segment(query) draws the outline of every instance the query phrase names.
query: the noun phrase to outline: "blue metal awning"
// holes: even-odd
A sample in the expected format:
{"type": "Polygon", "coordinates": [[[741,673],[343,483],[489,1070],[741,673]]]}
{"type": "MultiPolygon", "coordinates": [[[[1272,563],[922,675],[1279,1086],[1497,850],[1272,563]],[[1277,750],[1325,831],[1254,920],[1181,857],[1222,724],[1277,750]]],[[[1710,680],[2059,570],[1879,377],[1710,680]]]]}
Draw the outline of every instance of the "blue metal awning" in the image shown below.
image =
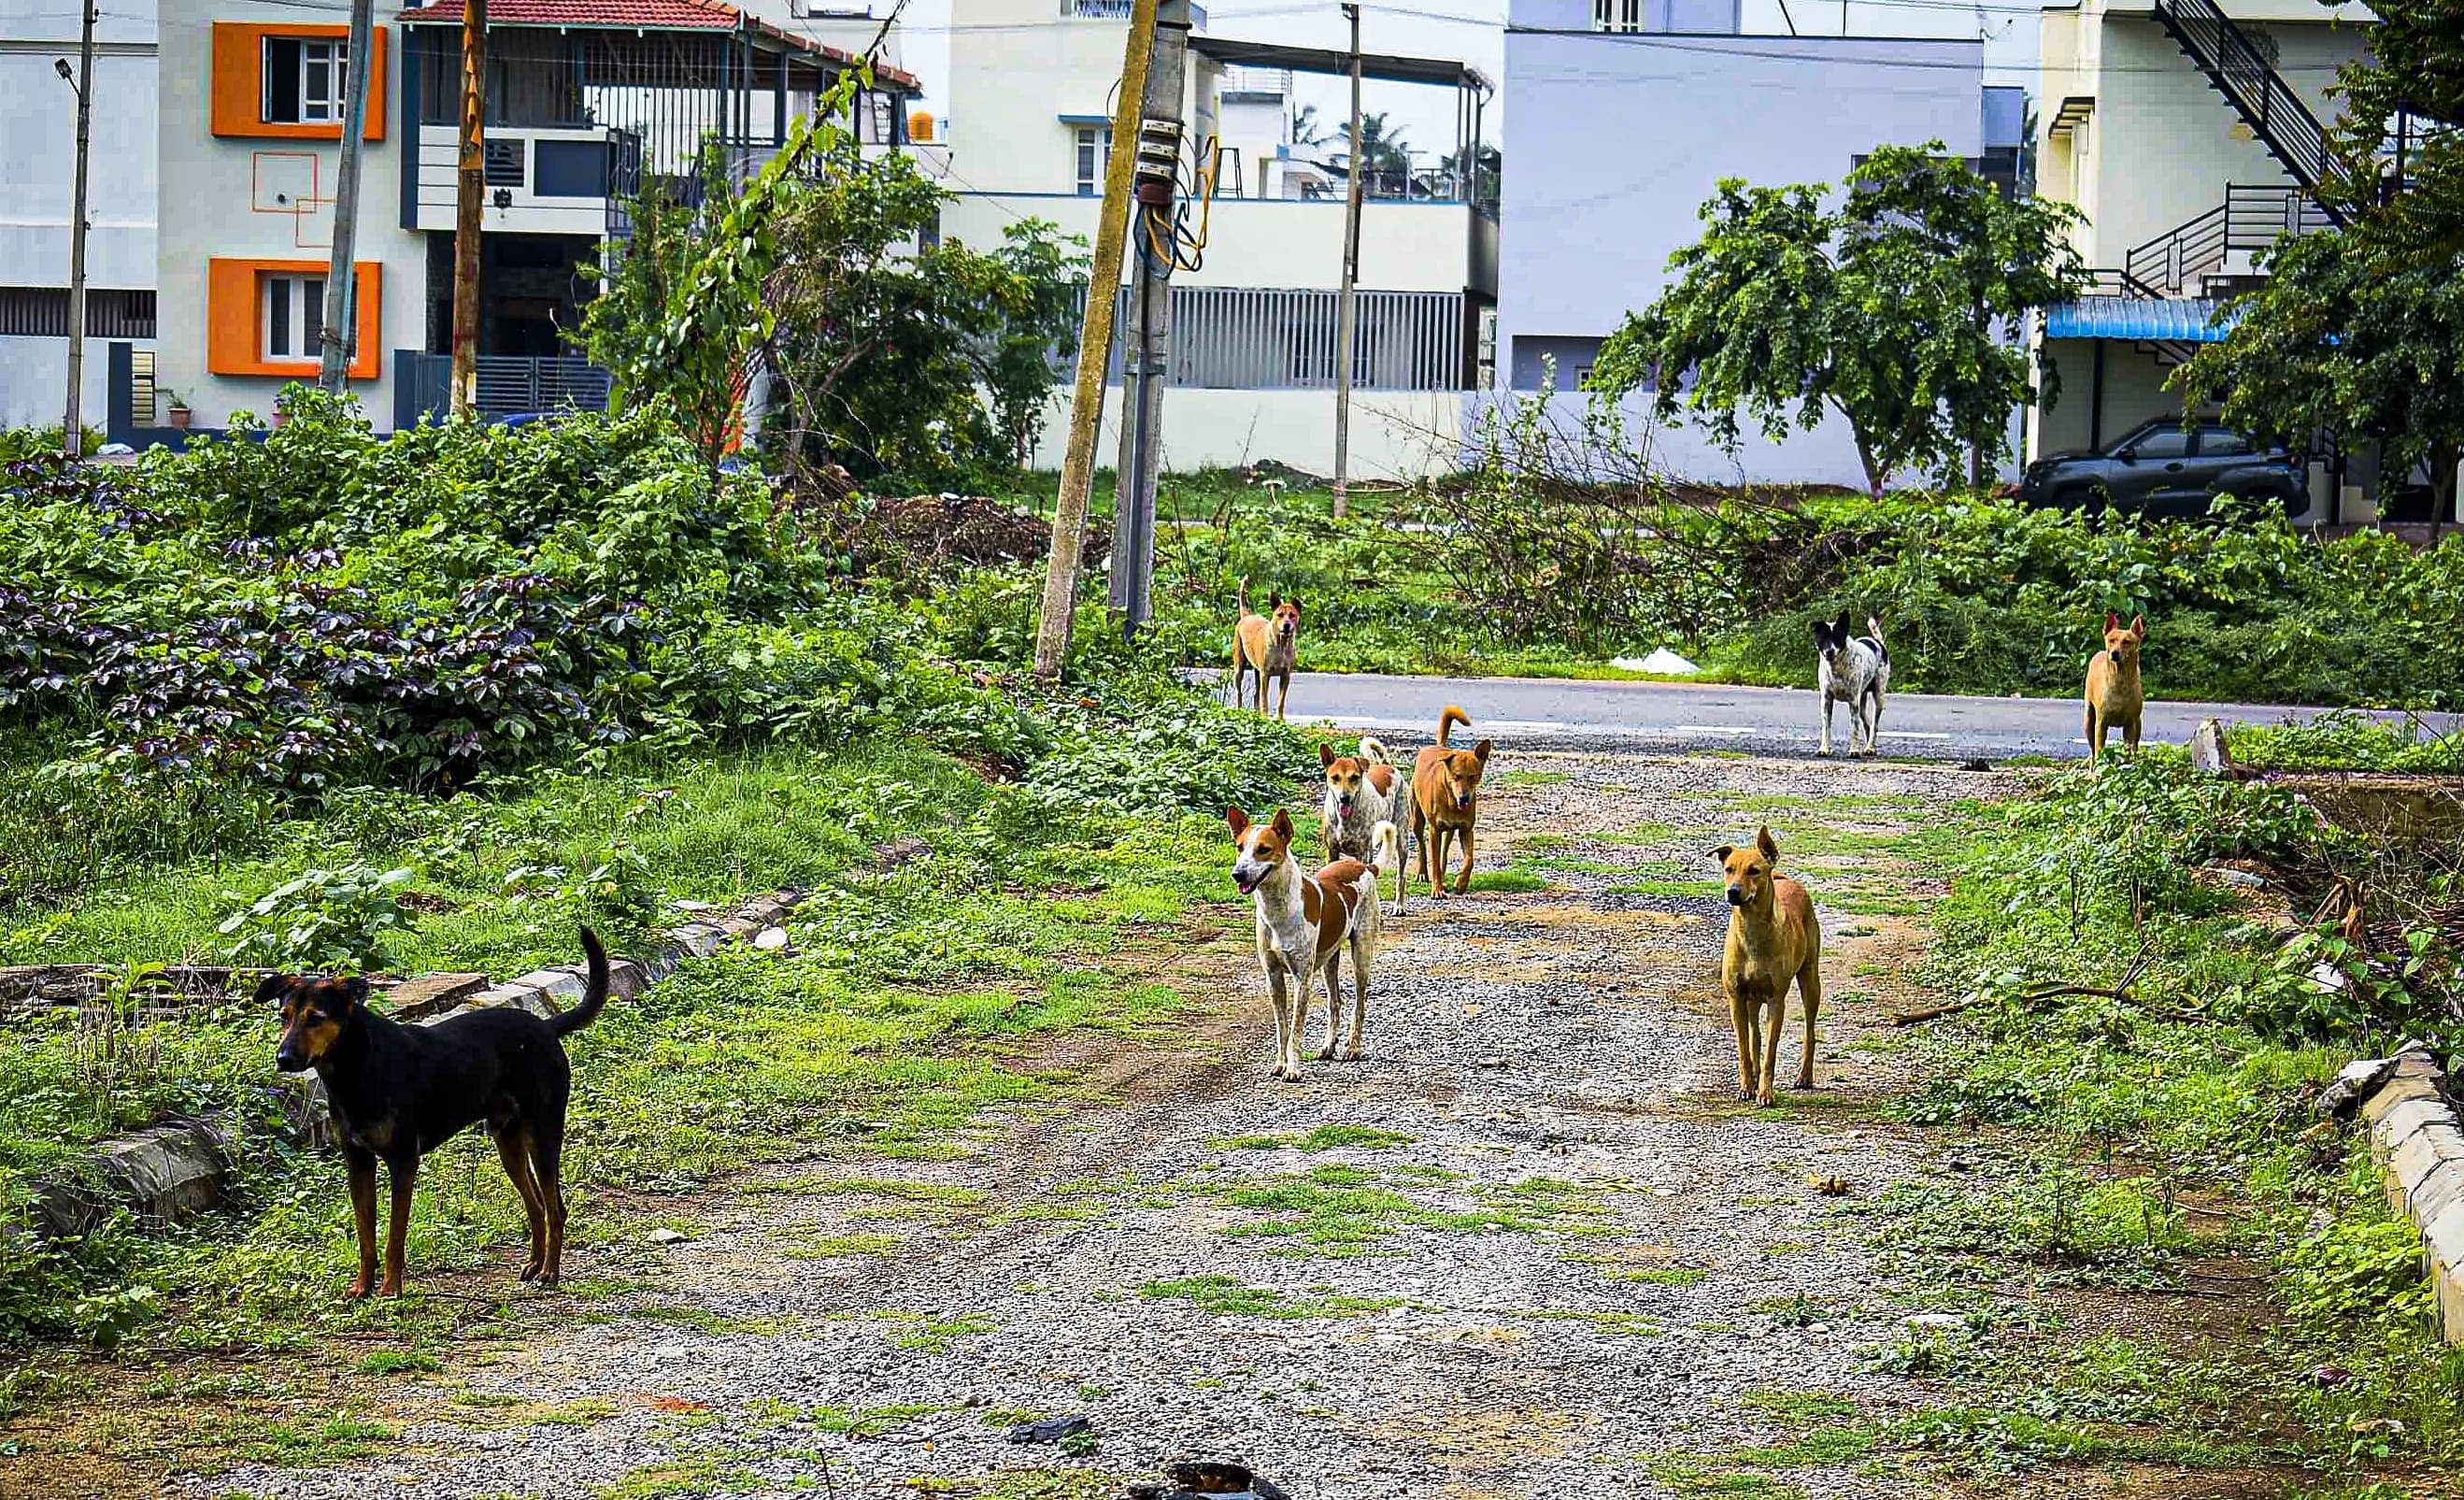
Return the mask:
{"type": "Polygon", "coordinates": [[[2095,339],[2191,343],[2220,342],[2240,316],[2236,310],[2217,320],[2218,301],[2211,298],[2141,298],[2111,296],[2092,296],[2047,309],[2046,339],[2095,339]]]}

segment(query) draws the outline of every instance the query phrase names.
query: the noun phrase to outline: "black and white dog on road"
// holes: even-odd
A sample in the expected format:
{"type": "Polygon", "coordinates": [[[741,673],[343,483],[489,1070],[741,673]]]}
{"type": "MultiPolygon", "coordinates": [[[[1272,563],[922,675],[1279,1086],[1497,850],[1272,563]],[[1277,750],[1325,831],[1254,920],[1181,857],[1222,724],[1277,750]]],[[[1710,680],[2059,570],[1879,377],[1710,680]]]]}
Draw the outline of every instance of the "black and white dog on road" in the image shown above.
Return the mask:
{"type": "Polygon", "coordinates": [[[1850,616],[1844,612],[1836,623],[1815,621],[1812,628],[1817,650],[1821,726],[1818,754],[1829,757],[1834,751],[1833,728],[1836,705],[1846,701],[1851,715],[1849,757],[1875,755],[1880,719],[1890,677],[1890,661],[1878,620],[1868,616],[1869,635],[1852,637],[1850,616]]]}

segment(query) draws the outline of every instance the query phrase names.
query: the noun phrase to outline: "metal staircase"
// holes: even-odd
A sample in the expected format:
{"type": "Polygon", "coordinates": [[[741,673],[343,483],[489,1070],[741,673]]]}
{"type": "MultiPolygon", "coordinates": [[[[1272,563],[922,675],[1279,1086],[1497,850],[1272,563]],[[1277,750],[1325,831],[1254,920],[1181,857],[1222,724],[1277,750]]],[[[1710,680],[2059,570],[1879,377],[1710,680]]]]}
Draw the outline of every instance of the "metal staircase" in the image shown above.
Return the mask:
{"type": "MultiPolygon", "coordinates": [[[[2300,188],[2313,196],[2327,182],[2342,175],[2342,166],[2328,147],[2324,128],[2250,38],[2213,0],[2152,0],[2158,21],[2300,188]]],[[[2334,210],[2320,208],[2330,223],[2343,222],[2334,210]]]]}
{"type": "Polygon", "coordinates": [[[2227,295],[2255,278],[2255,255],[2272,248],[2281,236],[2306,234],[2333,225],[2325,210],[2303,189],[2279,186],[2228,185],[2225,202],[2181,226],[2130,250],[2124,259],[2123,274],[2159,296],[2201,298],[2227,295]]]}

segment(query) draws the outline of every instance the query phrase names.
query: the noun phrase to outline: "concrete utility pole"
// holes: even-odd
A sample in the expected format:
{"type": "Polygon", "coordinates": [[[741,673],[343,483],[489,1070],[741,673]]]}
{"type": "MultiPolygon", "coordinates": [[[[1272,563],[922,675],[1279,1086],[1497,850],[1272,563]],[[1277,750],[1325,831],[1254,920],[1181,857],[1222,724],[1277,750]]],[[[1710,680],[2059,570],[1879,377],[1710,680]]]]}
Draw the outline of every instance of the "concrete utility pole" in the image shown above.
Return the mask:
{"type": "MultiPolygon", "coordinates": [[[[347,43],[345,96],[330,260],[322,317],[322,342],[319,386],[338,394],[345,388],[356,339],[355,238],[359,193],[364,149],[365,105],[371,66],[373,0],[353,0],[347,43]]],[[[405,169],[415,170],[415,142],[408,149],[414,153],[405,169]]]]}
{"type": "Polygon", "coordinates": [[[1066,663],[1103,403],[1128,215],[1134,141],[1154,48],[1157,0],[1134,0],[1112,128],[1115,148],[1108,160],[1104,201],[1090,270],[1088,300],[1083,322],[1068,438],[1064,459],[1036,644],[1035,671],[1041,677],[1056,677],[1066,663]]]}
{"type": "Polygon", "coordinates": [[[477,410],[476,363],[480,324],[479,294],[484,178],[484,141],[486,0],[466,0],[462,37],[462,93],[460,116],[451,380],[451,411],[453,416],[474,416],[477,410]]]}
{"type": "Polygon", "coordinates": [[[1133,286],[1133,329],[1124,356],[1124,398],[1110,592],[1111,605],[1123,612],[1125,633],[1133,637],[1150,617],[1156,484],[1162,448],[1162,401],[1170,357],[1171,277],[1176,266],[1174,195],[1183,136],[1183,89],[1190,25],[1190,0],[1158,0],[1153,61],[1146,82],[1133,177],[1133,204],[1130,211],[1136,271],[1133,286]]]}
{"type": "MultiPolygon", "coordinates": [[[[85,263],[88,227],[88,182],[92,70],[97,9],[91,0],[83,4],[79,61],[72,85],[77,99],[70,253],[67,384],[63,430],[63,453],[73,461],[82,456],[81,395],[86,315],[85,263]]],[[[66,59],[55,59],[55,69],[65,80],[71,77],[66,59]]]]}
{"type": "Polygon", "coordinates": [[[1360,46],[1360,8],[1356,3],[1342,6],[1351,27],[1351,68],[1350,161],[1339,303],[1332,497],[1332,515],[1339,519],[1348,514],[1349,432],[1356,327],[1356,288],[1359,248],[1359,230],[1366,165],[1362,158],[1362,57],[1360,46]]]}

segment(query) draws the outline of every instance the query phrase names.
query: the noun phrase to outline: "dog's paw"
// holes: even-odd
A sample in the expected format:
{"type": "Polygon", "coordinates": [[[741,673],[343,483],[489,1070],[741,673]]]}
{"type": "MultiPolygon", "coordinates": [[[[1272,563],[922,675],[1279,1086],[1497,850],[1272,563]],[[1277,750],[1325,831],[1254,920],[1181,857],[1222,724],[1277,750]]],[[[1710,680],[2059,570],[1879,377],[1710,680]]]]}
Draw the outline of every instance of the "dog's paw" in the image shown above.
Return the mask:
{"type": "Polygon", "coordinates": [[[1272,1070],[1270,1077],[1279,1082],[1299,1082],[1303,1080],[1303,1073],[1296,1068],[1279,1067],[1272,1070]]]}
{"type": "Polygon", "coordinates": [[[346,1299],[354,1301],[366,1299],[371,1293],[371,1284],[365,1277],[354,1280],[345,1292],[346,1299]]]}
{"type": "Polygon", "coordinates": [[[532,1283],[541,1280],[542,1266],[537,1262],[532,1262],[523,1268],[518,1278],[522,1283],[532,1283]]]}
{"type": "Polygon", "coordinates": [[[1337,1054],[1337,1050],[1334,1045],[1330,1042],[1314,1054],[1315,1060],[1323,1062],[1334,1060],[1337,1054]]]}
{"type": "Polygon", "coordinates": [[[1755,1094],[1755,1101],[1758,1106],[1765,1107],[1773,1106],[1776,1102],[1776,1092],[1767,1085],[1755,1094]]]}
{"type": "Polygon", "coordinates": [[[1800,1075],[1791,1086],[1797,1091],[1810,1092],[1815,1090],[1815,1084],[1812,1075],[1809,1073],[1800,1075]]]}
{"type": "Polygon", "coordinates": [[[1354,1046],[1344,1050],[1341,1056],[1344,1061],[1357,1062],[1363,1060],[1365,1053],[1361,1048],[1354,1046]]]}

